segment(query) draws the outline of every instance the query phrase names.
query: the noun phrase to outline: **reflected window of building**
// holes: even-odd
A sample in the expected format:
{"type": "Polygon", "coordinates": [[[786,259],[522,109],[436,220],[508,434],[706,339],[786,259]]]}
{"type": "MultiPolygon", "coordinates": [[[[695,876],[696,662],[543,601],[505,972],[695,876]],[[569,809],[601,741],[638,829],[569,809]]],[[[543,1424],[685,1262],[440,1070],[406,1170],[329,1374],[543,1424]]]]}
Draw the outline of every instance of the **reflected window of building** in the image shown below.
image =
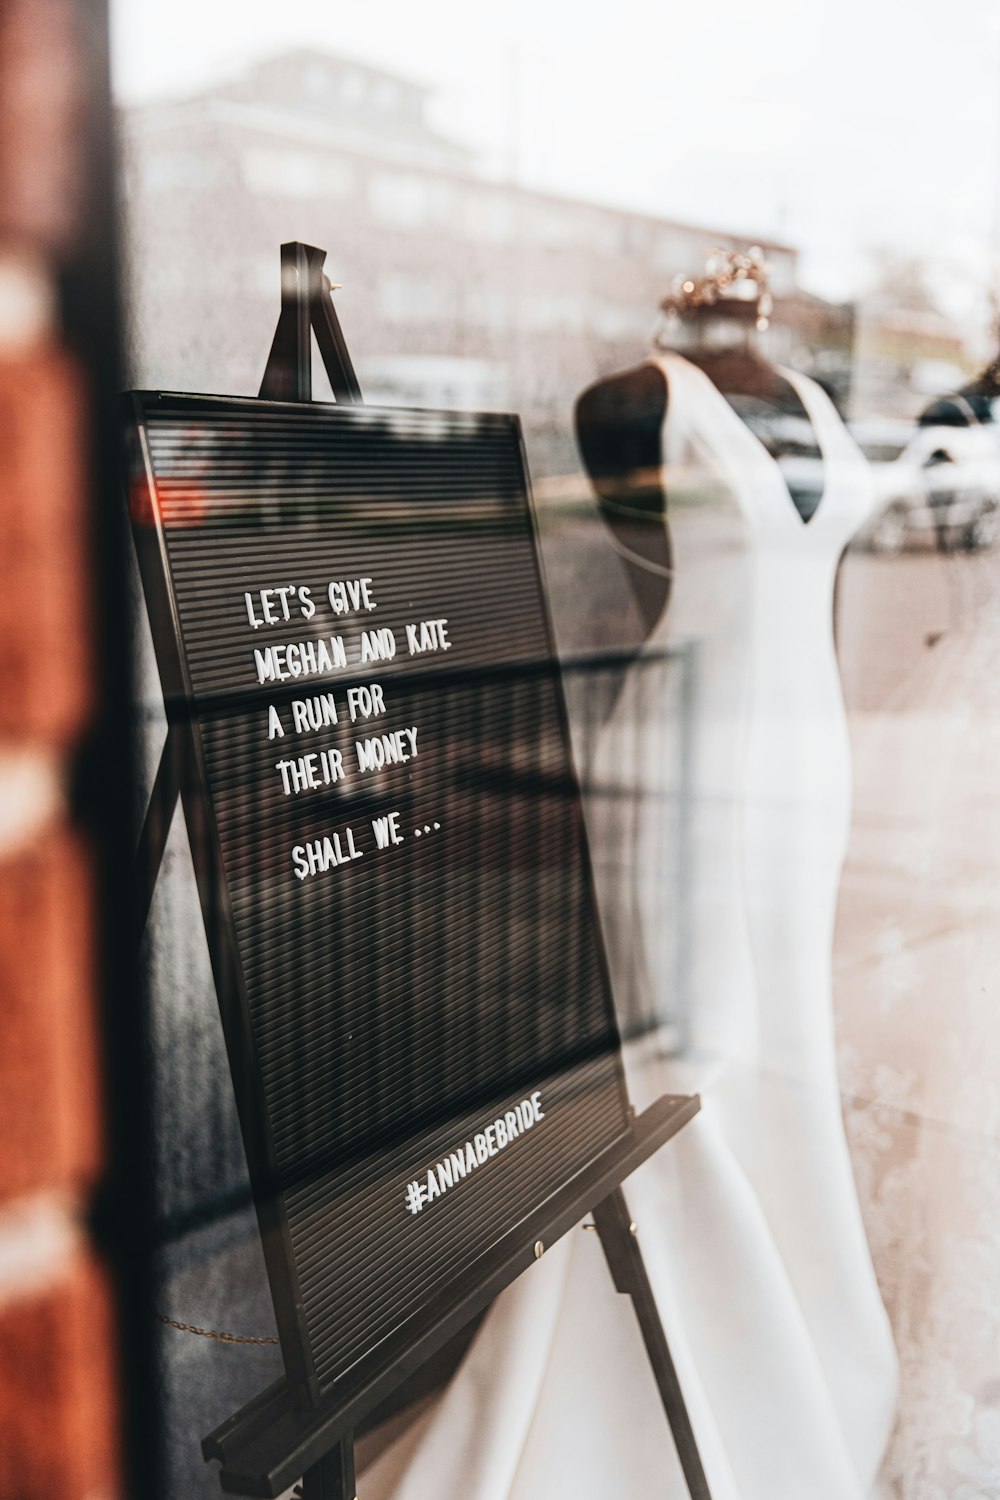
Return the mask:
{"type": "Polygon", "coordinates": [[[457,316],[455,285],[442,277],[424,276],[399,272],[391,272],[380,277],[378,285],[378,297],[379,309],[383,316],[395,322],[431,322],[457,316]]]}
{"type": "Polygon", "coordinates": [[[587,325],[587,309],[584,299],[572,295],[549,292],[536,294],[525,300],[525,323],[534,331],[580,333],[587,325]]]}
{"type": "Polygon", "coordinates": [[[344,72],[341,84],[341,94],[344,104],[358,104],[363,99],[366,91],[364,74],[355,69],[344,72]]]}
{"type": "Polygon", "coordinates": [[[794,250],[772,247],[767,250],[767,260],[770,272],[771,286],[776,299],[790,296],[796,291],[797,267],[797,255],[794,250]]]}
{"type": "Polygon", "coordinates": [[[301,198],[341,198],[350,195],[354,188],[354,173],[350,164],[327,153],[309,153],[266,146],[251,146],[243,152],[241,165],[244,184],[250,192],[271,196],[301,198]]]}
{"type": "Polygon", "coordinates": [[[213,186],[219,178],[218,161],[193,150],[187,151],[180,150],[162,153],[152,157],[142,175],[142,187],[146,192],[155,193],[203,189],[213,186]]]}
{"type": "Polygon", "coordinates": [[[362,371],[368,398],[373,404],[413,405],[419,402],[426,406],[461,409],[505,409],[509,402],[509,372],[505,362],[430,355],[397,355],[364,359],[362,371]]]}
{"type": "Polygon", "coordinates": [[[681,227],[671,225],[660,229],[653,236],[651,252],[651,267],[654,272],[671,276],[699,264],[705,253],[705,233],[694,233],[681,227]]]}
{"type": "Polygon", "coordinates": [[[373,91],[373,101],[381,109],[390,110],[394,108],[399,96],[399,91],[395,82],[388,78],[382,78],[375,85],[373,91]]]}
{"type": "Polygon", "coordinates": [[[625,248],[627,241],[627,228],[625,218],[609,213],[595,213],[589,215],[586,225],[581,225],[584,235],[583,243],[587,245],[595,252],[608,256],[619,254],[625,248]]]}
{"type": "Polygon", "coordinates": [[[441,179],[409,173],[382,172],[373,177],[369,184],[368,198],[373,217],[382,223],[404,227],[418,227],[426,224],[450,228],[459,206],[459,193],[453,184],[441,179]]]}
{"type": "Polygon", "coordinates": [[[527,225],[530,236],[534,242],[551,248],[570,247],[586,242],[586,236],[583,232],[582,217],[575,212],[573,205],[565,206],[541,202],[534,207],[528,218],[527,225]]]}
{"type": "Polygon", "coordinates": [[[631,338],[640,339],[648,336],[654,320],[647,309],[628,303],[600,300],[592,305],[590,312],[590,323],[592,330],[602,338],[611,341],[623,340],[631,338]]]}
{"type": "Polygon", "coordinates": [[[491,242],[504,243],[514,236],[515,222],[514,206],[510,196],[504,192],[486,190],[466,192],[461,226],[470,238],[491,242]]]}
{"type": "Polygon", "coordinates": [[[512,324],[514,316],[513,299],[506,290],[476,282],[466,286],[464,290],[463,311],[466,322],[493,331],[508,329],[512,324]]]}

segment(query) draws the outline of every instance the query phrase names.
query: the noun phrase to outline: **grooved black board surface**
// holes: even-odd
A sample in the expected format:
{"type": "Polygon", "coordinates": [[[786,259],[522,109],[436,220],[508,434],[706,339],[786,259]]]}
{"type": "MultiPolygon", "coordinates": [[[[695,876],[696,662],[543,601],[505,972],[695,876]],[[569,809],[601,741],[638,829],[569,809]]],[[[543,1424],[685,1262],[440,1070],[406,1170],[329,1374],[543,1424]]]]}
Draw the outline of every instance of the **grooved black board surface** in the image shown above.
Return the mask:
{"type": "Polygon", "coordinates": [[[536,1208],[624,1133],[628,1120],[619,1051],[516,418],[147,395],[133,397],[140,443],[129,500],[168,702],[190,728],[194,769],[185,802],[285,1358],[291,1373],[326,1388],[536,1208]],[[347,663],[318,674],[260,680],[267,648],[322,640],[340,636],[347,663]],[[334,783],[287,793],[278,761],[339,750],[344,772],[334,783]],[[401,730],[410,758],[362,772],[356,742],[401,730]],[[330,581],[365,579],[377,608],[336,616],[326,593],[330,581]],[[513,1110],[509,1143],[473,1165],[464,1145],[513,1110]],[[409,654],[405,625],[444,619],[449,648],[409,654]],[[332,695],[337,721],[297,732],[294,705],[332,695]],[[351,722],[348,688],[379,685],[385,712],[351,722]],[[397,645],[394,658],[361,664],[362,632],[390,629],[397,645]],[[267,608],[262,589],[306,588],[316,612],[306,619],[300,594],[268,597],[278,622],[251,625],[267,608]],[[372,820],[397,812],[400,843],[378,849],[372,820]],[[317,842],[346,861],[299,878],[317,842]],[[518,1103],[537,1094],[543,1117],[527,1128],[518,1103]],[[436,1165],[461,1149],[467,1172],[444,1171],[436,1165]],[[411,1183],[431,1196],[417,1209],[411,1183]]]}

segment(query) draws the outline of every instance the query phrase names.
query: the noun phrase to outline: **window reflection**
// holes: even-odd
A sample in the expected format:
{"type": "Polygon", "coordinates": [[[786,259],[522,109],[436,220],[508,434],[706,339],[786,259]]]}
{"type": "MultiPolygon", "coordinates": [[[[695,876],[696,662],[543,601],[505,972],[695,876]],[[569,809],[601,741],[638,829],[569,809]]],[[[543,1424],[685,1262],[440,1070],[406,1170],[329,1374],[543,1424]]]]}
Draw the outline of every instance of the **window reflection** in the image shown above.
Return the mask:
{"type": "MultiPolygon", "coordinates": [[[[863,455],[873,498],[840,563],[832,608],[854,792],[830,958],[839,1077],[857,1196],[903,1370],[898,1421],[881,1480],[887,1493],[913,1497],[993,1492],[999,1285],[996,1268],[1000,1037],[994,1018],[997,784],[996,673],[1000,479],[996,370],[996,42],[985,7],[970,1],[958,21],[854,3],[804,32],[792,6],[765,7],[764,19],[715,11],[664,33],[626,2],[616,45],[564,35],[540,9],[488,54],[456,32],[464,79],[443,60],[408,69],[388,39],[369,36],[366,62],[324,51],[339,42],[317,22],[316,43],[189,83],[123,110],[132,381],[146,387],[245,393],[256,391],[277,309],[277,244],[297,236],[327,247],[343,323],[368,401],[521,412],[580,767],[586,783],[619,1003],[628,1031],[688,1083],[713,1047],[731,1046],[736,1025],[725,1007],[745,975],[746,952],[718,935],[737,928],[747,893],[709,878],[730,831],[724,815],[745,722],[746,674],[726,682],[721,645],[749,650],[752,583],[745,526],[702,441],[648,456],[664,414],[633,392],[624,489],[611,493],[607,457],[578,451],[572,413],[582,391],[650,363],[660,301],[674,275],[700,270],[710,249],[761,245],[776,302],[762,354],[829,398],[839,437],[863,455]],[[485,154],[454,103],[475,93],[492,126],[485,154]]],[[[173,1218],[241,1191],[241,1158],[181,829],[176,829],[150,957],[161,998],[164,1199],[173,1218]],[[222,1148],[203,1150],[204,1119],[222,1148]]],[[[775,462],[807,535],[822,521],[828,470],[809,415],[737,392],[729,410],[775,462]]],[[[229,1219],[198,1248],[206,1264],[240,1264],[241,1325],[270,1316],[245,1222],[229,1219]]],[[[758,905],[773,871],[756,865],[756,930],[794,958],[788,911],[758,905]]],[[[174,1247],[170,1274],[189,1299],[205,1285],[194,1256],[174,1247]]],[[[865,1488],[836,1445],[826,1472],[838,1500],[865,1488]]],[[[171,1365],[180,1449],[194,1418],[188,1381],[171,1365]]],[[[178,1493],[213,1492],[199,1461],[178,1458],[178,1493]]],[[[845,748],[838,731],[818,738],[814,759],[845,748]]]]}

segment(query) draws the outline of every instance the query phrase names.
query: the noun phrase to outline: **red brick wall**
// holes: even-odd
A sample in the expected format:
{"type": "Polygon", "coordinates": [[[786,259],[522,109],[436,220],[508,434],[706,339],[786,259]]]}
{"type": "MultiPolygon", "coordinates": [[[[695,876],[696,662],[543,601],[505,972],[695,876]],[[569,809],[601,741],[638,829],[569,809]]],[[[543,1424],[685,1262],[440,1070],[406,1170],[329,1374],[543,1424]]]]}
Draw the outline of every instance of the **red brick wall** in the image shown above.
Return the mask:
{"type": "Polygon", "coordinates": [[[97,710],[89,511],[93,464],[85,415],[93,401],[87,360],[64,347],[60,314],[60,280],[72,253],[89,181],[81,113],[92,83],[84,56],[86,28],[102,24],[99,7],[72,0],[3,0],[0,4],[0,658],[3,662],[0,718],[0,1495],[3,1500],[97,1500],[120,1492],[110,1279],[89,1244],[86,1225],[103,1158],[95,909],[97,898],[95,852],[70,812],[70,789],[76,757],[97,710]]]}

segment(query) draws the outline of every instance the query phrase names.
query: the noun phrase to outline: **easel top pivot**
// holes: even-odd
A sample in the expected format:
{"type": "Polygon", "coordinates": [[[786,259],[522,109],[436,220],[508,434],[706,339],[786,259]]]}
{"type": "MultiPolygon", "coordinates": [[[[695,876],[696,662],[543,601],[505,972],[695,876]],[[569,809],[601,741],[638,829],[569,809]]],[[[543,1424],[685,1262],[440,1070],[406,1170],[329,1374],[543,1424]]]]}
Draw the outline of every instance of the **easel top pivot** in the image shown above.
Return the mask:
{"type": "Polygon", "coordinates": [[[324,272],[326,250],[295,241],[280,245],[281,283],[281,311],[259,392],[260,399],[306,403],[312,400],[311,331],[315,336],[336,402],[340,404],[363,404],[362,395],[332,298],[332,283],[324,272]]]}

